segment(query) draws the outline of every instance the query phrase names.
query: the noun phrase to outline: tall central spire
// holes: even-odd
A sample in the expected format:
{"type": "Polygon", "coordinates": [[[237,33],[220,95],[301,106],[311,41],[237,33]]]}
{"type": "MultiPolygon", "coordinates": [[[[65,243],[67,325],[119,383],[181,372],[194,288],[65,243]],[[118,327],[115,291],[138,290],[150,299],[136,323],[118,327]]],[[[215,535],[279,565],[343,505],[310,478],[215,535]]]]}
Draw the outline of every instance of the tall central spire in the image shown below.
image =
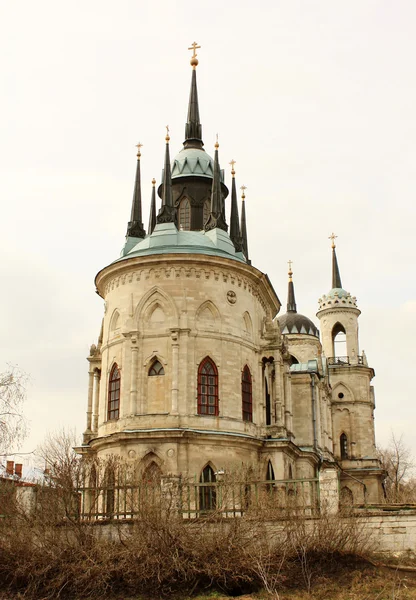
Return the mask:
{"type": "Polygon", "coordinates": [[[198,64],[196,49],[200,48],[195,41],[188,50],[193,50],[193,55],[190,62],[192,69],[192,75],[188,109],[188,113],[187,122],[185,128],[185,135],[184,148],[194,148],[203,149],[202,133],[202,126],[200,122],[197,87],[196,74],[196,67],[198,64]]]}
{"type": "Polygon", "coordinates": [[[333,233],[329,237],[332,241],[332,289],[341,289],[342,285],[339,268],[337,261],[335,239],[338,237],[333,233]]]}

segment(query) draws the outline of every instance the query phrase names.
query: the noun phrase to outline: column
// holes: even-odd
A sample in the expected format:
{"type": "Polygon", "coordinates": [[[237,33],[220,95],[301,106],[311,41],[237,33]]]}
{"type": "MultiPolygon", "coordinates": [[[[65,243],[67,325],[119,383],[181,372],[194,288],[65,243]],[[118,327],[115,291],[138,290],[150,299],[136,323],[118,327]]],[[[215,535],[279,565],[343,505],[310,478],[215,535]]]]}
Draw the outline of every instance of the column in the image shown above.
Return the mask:
{"type": "Polygon", "coordinates": [[[93,427],[93,432],[97,434],[98,428],[99,406],[100,386],[100,382],[101,372],[97,367],[94,371],[94,404],[93,427]]]}
{"type": "Polygon", "coordinates": [[[138,369],[138,351],[137,338],[132,336],[131,343],[131,373],[130,396],[130,414],[134,415],[137,414],[137,391],[138,369]]]}
{"type": "Polygon", "coordinates": [[[179,370],[179,334],[177,330],[171,331],[172,349],[172,372],[171,405],[171,410],[172,414],[178,414],[178,392],[179,370]]]}
{"type": "Polygon", "coordinates": [[[86,433],[91,433],[92,419],[92,412],[93,394],[94,376],[94,372],[90,369],[92,369],[91,364],[90,366],[88,386],[88,395],[87,418],[87,424],[86,433]]]}
{"type": "Polygon", "coordinates": [[[281,427],[283,426],[282,411],[282,400],[281,377],[281,364],[279,360],[275,360],[275,376],[274,381],[275,393],[274,391],[275,399],[275,408],[276,422],[277,426],[281,427]]]}

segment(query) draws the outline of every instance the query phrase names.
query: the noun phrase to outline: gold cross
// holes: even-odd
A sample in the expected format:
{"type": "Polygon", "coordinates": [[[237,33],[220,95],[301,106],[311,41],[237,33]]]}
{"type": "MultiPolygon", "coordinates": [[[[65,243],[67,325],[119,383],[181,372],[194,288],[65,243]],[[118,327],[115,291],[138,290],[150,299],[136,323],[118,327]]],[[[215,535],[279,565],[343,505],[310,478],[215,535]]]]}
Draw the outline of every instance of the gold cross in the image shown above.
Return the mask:
{"type": "Polygon", "coordinates": [[[245,190],[248,188],[244,185],[243,184],[240,188],[242,191],[242,198],[244,201],[245,197],[245,190]]]}
{"type": "Polygon", "coordinates": [[[140,158],[141,154],[140,150],[143,145],[142,143],[141,145],[140,141],[136,146],[138,150],[137,155],[138,158],[140,158]]]}
{"type": "Polygon", "coordinates": [[[187,49],[189,50],[193,50],[193,54],[192,58],[195,58],[197,56],[196,49],[200,49],[201,47],[202,46],[198,46],[196,42],[194,42],[190,45],[192,46],[187,49]]]}
{"type": "Polygon", "coordinates": [[[339,236],[336,236],[332,231],[331,237],[330,235],[328,239],[331,239],[332,241],[332,248],[333,248],[337,247],[335,245],[335,239],[339,236]]]}
{"type": "Polygon", "coordinates": [[[236,161],[232,159],[229,164],[231,165],[231,173],[234,178],[235,173],[234,166],[236,163],[236,161]]]}
{"type": "Polygon", "coordinates": [[[169,131],[169,127],[170,126],[166,125],[166,133],[167,131],[165,139],[167,142],[170,140],[169,131]]]}
{"type": "Polygon", "coordinates": [[[292,266],[293,262],[294,261],[290,260],[288,262],[289,268],[290,273],[292,270],[292,266]]]}

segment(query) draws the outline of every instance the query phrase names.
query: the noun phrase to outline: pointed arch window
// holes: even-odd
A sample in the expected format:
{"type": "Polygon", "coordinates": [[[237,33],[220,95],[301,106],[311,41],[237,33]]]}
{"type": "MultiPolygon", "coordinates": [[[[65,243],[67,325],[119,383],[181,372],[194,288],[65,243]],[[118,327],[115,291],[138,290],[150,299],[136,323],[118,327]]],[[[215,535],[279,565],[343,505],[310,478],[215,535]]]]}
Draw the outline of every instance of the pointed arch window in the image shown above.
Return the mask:
{"type": "Polygon", "coordinates": [[[117,364],[114,364],[111,370],[109,379],[108,398],[108,420],[117,419],[119,418],[120,400],[120,373],[117,364]]]}
{"type": "Polygon", "coordinates": [[[266,477],[266,481],[273,481],[275,480],[275,476],[273,467],[271,462],[269,459],[267,466],[266,477]]]}
{"type": "Polygon", "coordinates": [[[252,379],[249,367],[246,365],[243,370],[242,375],[242,417],[244,421],[253,422],[252,397],[252,379]]]}
{"type": "Polygon", "coordinates": [[[180,229],[187,231],[191,229],[191,206],[189,201],[187,198],[183,198],[179,206],[179,225],[180,229]]]}
{"type": "Polygon", "coordinates": [[[200,510],[212,510],[216,508],[216,476],[214,471],[210,465],[207,465],[203,470],[200,477],[199,496],[199,506],[200,510]]]}
{"type": "Polygon", "coordinates": [[[210,357],[206,357],[199,365],[198,374],[198,415],[208,415],[217,416],[219,413],[218,388],[218,371],[216,366],[210,357]]]}
{"type": "Polygon", "coordinates": [[[341,458],[342,460],[346,460],[349,458],[348,453],[348,439],[346,434],[342,433],[340,437],[340,442],[341,458]]]}
{"type": "Polygon", "coordinates": [[[163,366],[160,362],[159,360],[155,360],[152,364],[149,370],[148,375],[151,376],[160,376],[165,375],[164,367],[163,366]]]}
{"type": "Polygon", "coordinates": [[[203,209],[203,224],[204,226],[210,216],[211,208],[211,203],[210,199],[206,199],[204,202],[203,209]]]}
{"type": "Polygon", "coordinates": [[[343,358],[347,358],[347,350],[346,335],[346,331],[344,327],[341,323],[337,322],[334,326],[332,330],[333,357],[343,358]]]}

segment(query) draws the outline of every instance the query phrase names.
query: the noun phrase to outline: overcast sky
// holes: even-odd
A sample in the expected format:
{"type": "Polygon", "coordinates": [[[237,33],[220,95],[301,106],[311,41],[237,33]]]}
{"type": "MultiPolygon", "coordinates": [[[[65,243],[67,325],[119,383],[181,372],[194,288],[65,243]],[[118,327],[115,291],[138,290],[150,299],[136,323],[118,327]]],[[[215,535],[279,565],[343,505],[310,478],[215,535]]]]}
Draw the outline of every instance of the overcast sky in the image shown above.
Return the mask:
{"type": "Polygon", "coordinates": [[[246,184],[249,244],[253,265],[268,274],[285,309],[288,259],[292,259],[298,310],[316,321],[317,299],[331,288],[330,233],[335,230],[343,286],[357,297],[360,310],[360,343],[375,371],[377,442],[385,445],[392,429],[416,452],[415,420],[416,406],[411,378],[415,365],[416,312],[415,255],[416,73],[415,0],[334,0],[212,1],[208,3],[156,0],[74,0],[67,2],[56,0],[0,0],[0,195],[1,309],[0,365],[17,364],[31,375],[26,408],[32,431],[23,449],[31,451],[46,433],[63,425],[75,427],[80,435],[85,428],[88,347],[97,340],[104,303],[95,293],[94,275],[119,255],[129,217],[135,170],[135,144],[142,141],[142,178],[145,223],[147,227],[152,176],[159,181],[163,163],[165,124],[170,126],[172,156],[182,148],[191,74],[189,44],[199,42],[198,88],[205,149],[211,154],[218,132],[221,164],[230,180],[228,161],[236,159],[237,185],[246,184]]]}

